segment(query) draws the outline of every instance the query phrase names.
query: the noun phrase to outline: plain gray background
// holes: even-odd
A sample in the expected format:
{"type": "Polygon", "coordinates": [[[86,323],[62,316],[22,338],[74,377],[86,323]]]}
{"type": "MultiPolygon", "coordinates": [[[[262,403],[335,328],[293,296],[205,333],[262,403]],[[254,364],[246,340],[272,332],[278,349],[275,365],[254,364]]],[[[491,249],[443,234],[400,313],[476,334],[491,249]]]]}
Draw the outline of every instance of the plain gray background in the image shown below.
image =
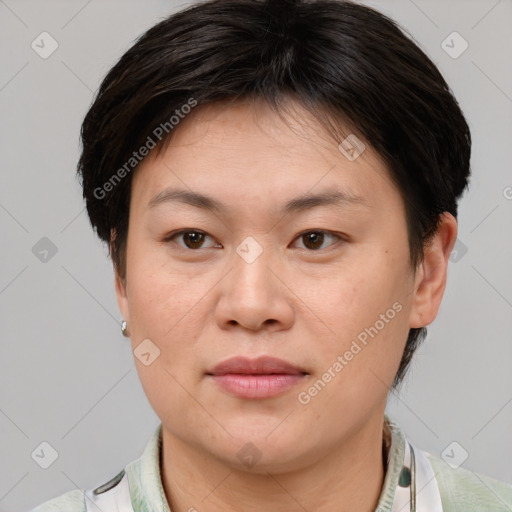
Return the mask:
{"type": "MultiPolygon", "coordinates": [[[[2,356],[0,360],[0,511],[23,511],[74,488],[91,488],[106,482],[142,452],[159,421],[149,405],[136,374],[129,343],[121,334],[110,259],[89,225],[75,171],[79,151],[78,136],[81,122],[101,79],[137,36],[168,14],[187,4],[168,1],[0,1],[0,45],[1,171],[0,212],[2,239],[0,290],[2,356]],[[47,470],[40,467],[30,455],[44,442],[49,443],[59,456],[47,470]],[[47,31],[59,46],[46,60],[32,49],[31,43],[45,37],[47,50],[52,42],[40,33],[47,31]],[[37,249],[43,236],[51,240],[57,252],[41,262],[37,249]]],[[[456,458],[469,454],[462,467],[512,483],[512,223],[512,73],[510,68],[512,41],[512,2],[508,0],[449,1],[418,0],[366,1],[398,21],[437,64],[455,93],[473,131],[472,181],[460,204],[458,253],[452,255],[444,301],[399,396],[390,396],[388,411],[416,445],[439,456],[454,441],[456,458]],[[467,40],[468,48],[454,59],[467,40]]]]}

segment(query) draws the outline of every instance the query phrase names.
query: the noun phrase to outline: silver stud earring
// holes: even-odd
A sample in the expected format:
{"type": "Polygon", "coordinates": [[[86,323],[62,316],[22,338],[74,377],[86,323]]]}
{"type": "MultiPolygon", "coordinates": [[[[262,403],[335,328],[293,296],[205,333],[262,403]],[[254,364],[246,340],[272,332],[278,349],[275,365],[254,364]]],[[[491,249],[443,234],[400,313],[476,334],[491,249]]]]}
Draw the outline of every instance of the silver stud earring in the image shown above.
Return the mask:
{"type": "Polygon", "coordinates": [[[129,337],[129,334],[127,328],[127,323],[124,319],[121,324],[121,331],[124,337],[129,337]]]}

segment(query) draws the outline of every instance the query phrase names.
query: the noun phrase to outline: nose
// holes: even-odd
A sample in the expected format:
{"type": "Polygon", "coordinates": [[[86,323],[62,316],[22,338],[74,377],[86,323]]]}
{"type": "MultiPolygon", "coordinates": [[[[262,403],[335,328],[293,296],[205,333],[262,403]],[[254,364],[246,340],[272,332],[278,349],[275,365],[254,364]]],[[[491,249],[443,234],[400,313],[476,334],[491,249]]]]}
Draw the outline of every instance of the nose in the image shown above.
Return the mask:
{"type": "Polygon", "coordinates": [[[282,264],[271,254],[272,250],[266,247],[255,259],[246,256],[242,250],[233,254],[233,264],[231,270],[222,281],[220,296],[216,308],[216,321],[223,330],[233,326],[238,326],[255,331],[264,329],[270,332],[289,329],[294,322],[293,294],[287,282],[287,275],[282,264]]]}

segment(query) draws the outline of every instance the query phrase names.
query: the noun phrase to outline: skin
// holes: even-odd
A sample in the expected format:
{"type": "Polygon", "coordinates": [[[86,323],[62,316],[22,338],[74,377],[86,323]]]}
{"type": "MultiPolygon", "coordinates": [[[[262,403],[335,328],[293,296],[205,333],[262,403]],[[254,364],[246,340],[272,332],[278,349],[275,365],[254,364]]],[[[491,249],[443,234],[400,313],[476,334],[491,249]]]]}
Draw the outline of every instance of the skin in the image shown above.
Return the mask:
{"type": "Polygon", "coordinates": [[[382,434],[386,398],[399,365],[409,328],[426,326],[435,319],[445,289],[448,259],[457,236],[457,221],[447,212],[416,273],[410,267],[404,204],[390,178],[382,161],[369,145],[358,159],[350,162],[307,110],[290,103],[297,115],[283,120],[264,103],[240,103],[227,107],[220,104],[198,107],[181,122],[169,143],[159,154],[152,152],[140,165],[133,176],[127,245],[126,276],[114,275],[118,304],[129,329],[133,349],[148,338],[161,352],[148,367],[135,357],[136,368],[149,401],[163,424],[162,482],[172,512],[199,511],[374,511],[383,485],[382,434]],[[308,373],[297,386],[276,397],[252,400],[237,398],[221,390],[205,373],[218,363],[237,354],[253,358],[262,355],[275,356],[307,369],[308,373]],[[297,393],[308,390],[349,347],[358,334],[373,325],[396,301],[403,307],[307,405],[299,402],[297,393]],[[335,188],[347,189],[362,197],[366,204],[321,205],[298,213],[280,214],[276,211],[290,199],[335,188]],[[149,200],[169,186],[206,194],[225,204],[225,215],[175,201],[148,208],[149,200]],[[257,240],[263,252],[250,265],[235,251],[248,235],[257,240]],[[262,458],[250,468],[236,454],[248,442],[255,444],[262,458]],[[186,228],[206,233],[203,241],[181,235],[166,241],[167,234],[186,228]],[[300,234],[306,230],[328,232],[316,245],[300,234]]]}

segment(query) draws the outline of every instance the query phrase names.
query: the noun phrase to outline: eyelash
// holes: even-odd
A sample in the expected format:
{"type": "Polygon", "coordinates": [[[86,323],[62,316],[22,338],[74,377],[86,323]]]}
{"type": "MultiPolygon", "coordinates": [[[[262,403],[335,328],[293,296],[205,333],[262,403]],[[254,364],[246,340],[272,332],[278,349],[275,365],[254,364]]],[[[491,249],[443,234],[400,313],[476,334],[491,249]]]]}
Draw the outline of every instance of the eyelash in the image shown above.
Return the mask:
{"type": "MultiPolygon", "coordinates": [[[[302,237],[307,234],[315,233],[316,234],[321,233],[336,238],[340,241],[347,241],[347,237],[341,235],[328,230],[316,229],[309,229],[298,234],[294,240],[298,239],[302,237]]],[[[186,233],[197,233],[205,235],[213,240],[213,238],[205,232],[197,229],[189,228],[191,229],[184,229],[172,232],[166,236],[163,240],[164,243],[171,242],[175,238],[186,233]]],[[[205,248],[200,247],[196,249],[192,249],[187,247],[179,246],[181,250],[182,249],[188,251],[198,251],[205,248]]],[[[326,249],[309,249],[306,247],[304,248],[300,248],[311,252],[318,252],[326,249]]],[[[336,242],[325,248],[328,249],[336,244],[336,242]]]]}

